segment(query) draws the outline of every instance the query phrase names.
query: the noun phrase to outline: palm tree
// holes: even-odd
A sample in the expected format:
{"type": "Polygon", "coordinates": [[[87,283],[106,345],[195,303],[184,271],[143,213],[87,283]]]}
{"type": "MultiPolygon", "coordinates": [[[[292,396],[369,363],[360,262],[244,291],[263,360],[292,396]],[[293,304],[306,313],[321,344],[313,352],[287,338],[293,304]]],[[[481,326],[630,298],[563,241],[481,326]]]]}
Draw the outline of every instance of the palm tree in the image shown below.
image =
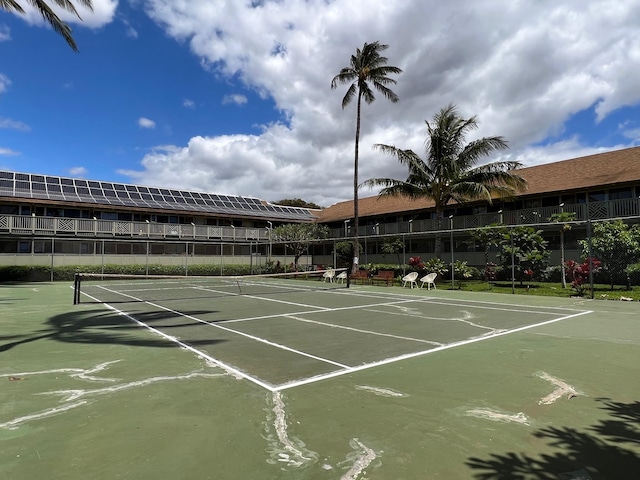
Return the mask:
{"type": "MultiPolygon", "coordinates": [[[[42,0],[27,0],[30,4],[38,10],[42,16],[58,34],[62,35],[72,49],[76,52],[78,52],[77,46],[71,34],[71,28],[59,18],[47,3],[42,0]]],[[[0,8],[7,11],[14,11],[20,14],[25,14],[24,10],[17,0],[0,0],[0,8]]],[[[75,14],[80,20],[81,18],[76,9],[70,0],[53,0],[56,5],[75,14]]],[[[77,0],[88,9],[93,10],[92,4],[92,0],[77,0]]]]}
{"type": "MultiPolygon", "coordinates": [[[[343,110],[357,94],[357,110],[355,144],[354,179],[354,257],[359,256],[358,230],[359,226],[358,203],[358,169],[359,143],[361,119],[361,105],[363,98],[366,103],[370,104],[376,99],[368,82],[394,104],[398,101],[398,96],[386,86],[397,83],[386,75],[403,73],[400,68],[386,65],[388,59],[379,53],[387,49],[388,45],[381,44],[377,41],[369,44],[364,42],[363,49],[356,49],[356,54],[351,56],[350,65],[341,69],[339,73],[332,79],[331,88],[335,89],[337,85],[351,83],[342,101],[343,110]]],[[[355,260],[352,267],[354,273],[358,269],[355,260]]]]}
{"type": "MultiPolygon", "coordinates": [[[[466,201],[484,199],[491,203],[493,195],[510,196],[526,186],[526,181],[513,171],[523,166],[517,161],[500,161],[477,166],[479,160],[494,151],[507,148],[507,142],[501,137],[484,137],[465,144],[465,137],[469,131],[477,128],[477,120],[475,116],[468,119],[462,118],[458,113],[455,105],[451,104],[438,112],[434,117],[432,123],[426,120],[427,132],[425,161],[411,150],[403,150],[390,145],[378,144],[373,146],[387,154],[395,156],[400,163],[408,167],[409,175],[405,181],[388,178],[376,178],[365,181],[362,185],[369,186],[383,187],[379,196],[407,196],[412,199],[421,198],[428,198],[434,201],[439,230],[442,225],[442,217],[446,206],[452,201],[462,203],[466,201]]],[[[436,235],[435,256],[441,256],[441,236],[436,235]]]]}

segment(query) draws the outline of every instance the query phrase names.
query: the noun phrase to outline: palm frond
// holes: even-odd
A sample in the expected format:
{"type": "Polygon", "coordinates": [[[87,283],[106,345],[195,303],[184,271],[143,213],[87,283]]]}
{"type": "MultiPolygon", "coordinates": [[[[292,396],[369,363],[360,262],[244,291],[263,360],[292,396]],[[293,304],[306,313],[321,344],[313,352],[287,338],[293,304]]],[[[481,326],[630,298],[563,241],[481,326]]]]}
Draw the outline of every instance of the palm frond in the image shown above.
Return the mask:
{"type": "Polygon", "coordinates": [[[15,0],[0,0],[0,8],[7,11],[12,12],[10,11],[15,11],[21,14],[25,14],[24,10],[21,5],[16,2],[15,0]]]}

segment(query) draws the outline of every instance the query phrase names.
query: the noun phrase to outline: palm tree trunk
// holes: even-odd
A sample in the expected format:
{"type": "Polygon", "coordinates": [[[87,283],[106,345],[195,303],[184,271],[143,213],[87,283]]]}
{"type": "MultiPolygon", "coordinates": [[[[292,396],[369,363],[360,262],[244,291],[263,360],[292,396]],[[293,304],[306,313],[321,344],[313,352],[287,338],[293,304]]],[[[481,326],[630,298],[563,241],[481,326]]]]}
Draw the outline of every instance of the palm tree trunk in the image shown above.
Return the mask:
{"type": "Polygon", "coordinates": [[[566,289],[567,285],[566,284],[565,261],[564,237],[564,232],[561,228],[560,233],[560,237],[561,259],[561,267],[562,289],[566,289]]]}
{"type": "Polygon", "coordinates": [[[359,225],[358,198],[358,173],[359,141],[361,117],[361,100],[362,96],[359,91],[357,106],[357,120],[356,125],[355,148],[354,173],[354,221],[353,226],[354,230],[353,235],[353,253],[354,259],[352,263],[352,273],[355,273],[358,269],[358,261],[356,260],[359,256],[359,241],[358,237],[359,225]]]}
{"type": "Polygon", "coordinates": [[[437,221],[436,226],[435,246],[434,251],[436,258],[441,259],[442,253],[442,236],[441,231],[442,227],[443,213],[440,211],[436,210],[437,221]]]}

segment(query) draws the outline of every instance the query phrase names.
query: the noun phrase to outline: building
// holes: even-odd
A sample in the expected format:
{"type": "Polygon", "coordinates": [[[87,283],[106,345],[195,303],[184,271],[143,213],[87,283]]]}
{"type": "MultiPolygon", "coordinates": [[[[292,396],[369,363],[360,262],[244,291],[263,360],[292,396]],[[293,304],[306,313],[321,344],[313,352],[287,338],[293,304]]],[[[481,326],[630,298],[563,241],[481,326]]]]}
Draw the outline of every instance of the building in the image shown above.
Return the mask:
{"type": "MultiPolygon", "coordinates": [[[[116,263],[144,262],[183,263],[233,262],[259,264],[272,257],[286,262],[286,251],[270,242],[270,230],[275,225],[293,222],[319,222],[331,227],[331,240],[314,246],[305,262],[311,264],[333,264],[333,243],[351,236],[352,201],[346,200],[321,210],[278,206],[257,198],[234,196],[6,171],[0,171],[0,264],[91,264],[103,262],[116,263]]],[[[364,261],[381,261],[380,246],[385,238],[402,236],[409,253],[427,256],[434,251],[434,232],[445,231],[452,233],[443,251],[453,252],[474,265],[482,265],[481,255],[469,239],[468,230],[499,222],[508,225],[545,225],[552,214],[562,211],[574,212],[578,221],[621,218],[630,223],[640,222],[640,146],[522,169],[519,173],[528,181],[527,189],[511,199],[498,199],[450,205],[444,219],[436,218],[433,202],[427,199],[419,200],[375,196],[359,199],[360,229],[359,236],[365,243],[364,261]]],[[[549,225],[545,230],[552,247],[557,239],[557,230],[549,225]]]]}

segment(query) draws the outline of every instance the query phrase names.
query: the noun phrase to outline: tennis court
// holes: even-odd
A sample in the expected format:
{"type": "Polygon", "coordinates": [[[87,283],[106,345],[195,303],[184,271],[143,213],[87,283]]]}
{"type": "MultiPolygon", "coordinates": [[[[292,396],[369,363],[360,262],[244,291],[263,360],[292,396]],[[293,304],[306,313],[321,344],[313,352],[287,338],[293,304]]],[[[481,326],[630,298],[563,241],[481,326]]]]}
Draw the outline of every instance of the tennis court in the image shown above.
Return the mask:
{"type": "Polygon", "coordinates": [[[640,322],[637,303],[483,294],[466,295],[455,291],[353,285],[349,288],[319,279],[269,279],[268,285],[254,277],[240,284],[231,278],[211,284],[187,277],[183,280],[84,279],[78,305],[70,305],[74,294],[69,284],[3,286],[1,299],[7,313],[0,336],[0,402],[1,478],[36,478],[387,479],[472,478],[630,478],[639,473],[640,384],[637,380],[640,355],[640,322]]]}

